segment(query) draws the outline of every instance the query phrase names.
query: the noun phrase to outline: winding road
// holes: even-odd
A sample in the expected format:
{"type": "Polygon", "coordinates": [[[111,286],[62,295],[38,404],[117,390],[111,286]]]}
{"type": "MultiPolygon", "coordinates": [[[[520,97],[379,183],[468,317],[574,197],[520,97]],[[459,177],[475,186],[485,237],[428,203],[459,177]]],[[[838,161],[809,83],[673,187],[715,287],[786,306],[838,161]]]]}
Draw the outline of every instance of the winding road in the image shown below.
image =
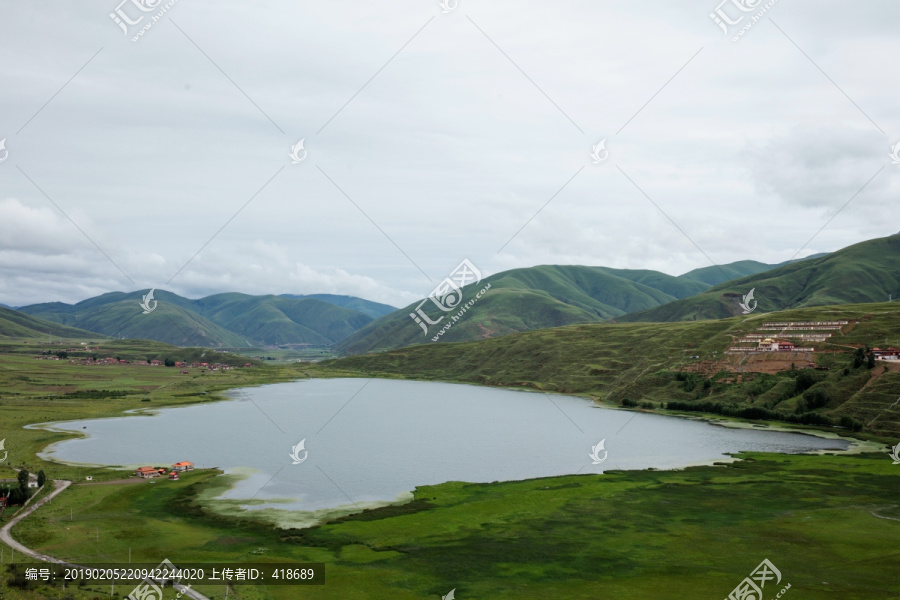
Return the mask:
{"type": "MultiPolygon", "coordinates": [[[[63,565],[75,568],[83,568],[82,566],[37,552],[16,541],[11,534],[11,529],[26,517],[70,486],[73,482],[66,480],[54,480],[53,484],[55,489],[43,499],[29,506],[23,510],[0,529],[0,540],[14,550],[37,560],[63,565]]],[[[206,596],[186,586],[175,584],[174,588],[183,595],[198,600],[210,600],[206,596]]]]}

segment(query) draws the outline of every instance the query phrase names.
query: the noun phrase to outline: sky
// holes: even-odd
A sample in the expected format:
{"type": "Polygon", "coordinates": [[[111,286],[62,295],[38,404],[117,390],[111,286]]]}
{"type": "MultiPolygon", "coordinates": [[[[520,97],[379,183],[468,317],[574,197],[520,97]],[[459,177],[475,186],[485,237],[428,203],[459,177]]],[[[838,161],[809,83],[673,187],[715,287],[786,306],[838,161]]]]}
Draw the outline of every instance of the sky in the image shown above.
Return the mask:
{"type": "Polygon", "coordinates": [[[899,3],[894,0],[847,1],[817,0],[567,1],[563,2],[443,0],[253,2],[181,0],[86,0],[76,3],[0,0],[0,270],[0,303],[15,306],[51,301],[75,302],[106,292],[158,288],[195,298],[228,290],[254,294],[344,293],[401,307],[425,296],[465,258],[484,275],[547,263],[653,269],[676,275],[700,267],[748,259],[776,263],[896,233],[900,167],[890,156],[900,139],[899,3]]]}

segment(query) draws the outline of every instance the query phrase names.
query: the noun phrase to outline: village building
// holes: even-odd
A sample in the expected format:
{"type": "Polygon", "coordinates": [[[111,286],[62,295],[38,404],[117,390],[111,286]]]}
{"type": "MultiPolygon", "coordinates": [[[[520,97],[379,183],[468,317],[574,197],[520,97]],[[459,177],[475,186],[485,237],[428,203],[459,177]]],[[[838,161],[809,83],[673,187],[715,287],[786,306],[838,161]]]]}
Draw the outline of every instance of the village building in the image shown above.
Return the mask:
{"type": "Polygon", "coordinates": [[[135,476],[136,475],[143,478],[148,478],[157,477],[159,474],[156,468],[149,466],[139,467],[135,472],[135,476]]]}
{"type": "Polygon", "coordinates": [[[179,480],[179,476],[177,472],[175,471],[173,471],[169,473],[168,479],[171,480],[179,480]]]}
{"type": "Polygon", "coordinates": [[[871,352],[876,360],[895,361],[900,360],[900,349],[892,347],[889,347],[884,349],[876,348],[872,348],[871,352]]]}
{"type": "Polygon", "coordinates": [[[194,469],[194,463],[187,461],[182,461],[172,465],[172,470],[177,472],[182,471],[188,471],[194,469]]]}

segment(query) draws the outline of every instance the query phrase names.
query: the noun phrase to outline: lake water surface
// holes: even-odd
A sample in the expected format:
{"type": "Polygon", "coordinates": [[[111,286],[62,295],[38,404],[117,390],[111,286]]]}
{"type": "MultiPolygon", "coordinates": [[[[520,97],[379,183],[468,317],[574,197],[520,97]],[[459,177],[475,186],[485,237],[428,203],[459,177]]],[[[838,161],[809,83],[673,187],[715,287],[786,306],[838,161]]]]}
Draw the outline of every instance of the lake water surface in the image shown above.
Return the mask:
{"type": "Polygon", "coordinates": [[[250,474],[224,496],[233,499],[291,499],[287,502],[255,504],[247,508],[275,508],[308,511],[391,501],[420,485],[451,481],[486,482],[580,473],[597,473],[611,469],[676,468],[720,459],[736,451],[758,451],[791,453],[847,449],[849,442],[794,433],[719,427],[703,421],[601,408],[581,398],[444,383],[355,379],[316,379],[231,391],[231,401],[164,409],[153,415],[57,423],[54,427],[89,434],[88,438],[61,442],[48,450],[48,458],[69,462],[109,465],[166,465],[187,459],[200,467],[220,467],[228,473],[250,474]],[[306,460],[293,465],[291,449],[305,438],[306,460]],[[605,439],[605,451],[596,453],[604,462],[593,464],[591,448],[605,439]]]}

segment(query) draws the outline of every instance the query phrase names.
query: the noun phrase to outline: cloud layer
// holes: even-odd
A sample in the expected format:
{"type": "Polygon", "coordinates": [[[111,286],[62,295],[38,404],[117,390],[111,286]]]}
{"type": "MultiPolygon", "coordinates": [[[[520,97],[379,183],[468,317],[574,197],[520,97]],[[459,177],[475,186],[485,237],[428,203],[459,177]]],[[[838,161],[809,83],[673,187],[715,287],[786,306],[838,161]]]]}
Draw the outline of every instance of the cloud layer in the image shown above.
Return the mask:
{"type": "MultiPolygon", "coordinates": [[[[458,9],[443,15],[438,2],[338,2],[311,4],[219,2],[213,7],[180,0],[135,43],[109,18],[117,3],[94,0],[62,7],[46,1],[0,4],[0,90],[0,126],[10,156],[0,166],[0,302],[15,305],[54,300],[75,301],[106,291],[162,287],[193,297],[215,292],[352,294],[400,306],[427,293],[465,257],[486,273],[536,264],[587,264],[656,269],[675,274],[709,264],[745,259],[777,262],[897,232],[900,226],[889,218],[900,188],[899,168],[886,155],[900,137],[900,112],[894,95],[900,80],[894,57],[900,55],[900,4],[884,0],[858,5],[835,1],[778,3],[735,44],[708,17],[717,6],[684,1],[620,3],[459,2],[458,9]],[[604,137],[611,156],[595,166],[588,153],[604,137]],[[304,137],[307,160],[293,165],[287,152],[304,137]]],[[[129,0],[120,9],[132,19],[152,17],[129,0]]]]}

